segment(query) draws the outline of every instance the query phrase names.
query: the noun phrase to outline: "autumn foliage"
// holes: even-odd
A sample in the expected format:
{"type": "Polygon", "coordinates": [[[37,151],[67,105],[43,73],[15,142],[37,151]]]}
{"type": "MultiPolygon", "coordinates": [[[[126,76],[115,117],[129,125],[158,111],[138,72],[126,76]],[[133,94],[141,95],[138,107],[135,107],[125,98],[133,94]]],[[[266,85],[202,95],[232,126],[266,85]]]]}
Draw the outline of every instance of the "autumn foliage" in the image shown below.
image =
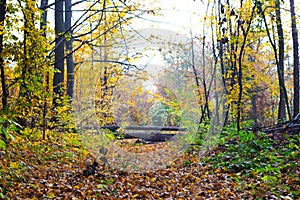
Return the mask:
{"type": "MultiPolygon", "coordinates": [[[[47,1],[17,0],[0,0],[0,199],[296,199],[300,198],[299,159],[300,146],[299,125],[299,64],[297,27],[299,6],[290,0],[290,7],[278,0],[213,1],[194,1],[202,17],[197,27],[190,27],[190,34],[182,34],[185,40],[174,39],[170,36],[156,34],[144,35],[138,31],[134,20],[163,16],[166,11],[156,6],[156,2],[110,0],[73,2],[56,0],[50,5],[47,1]],[[187,131],[178,133],[169,143],[164,140],[147,143],[143,139],[124,140],[124,134],[128,125],[185,127],[187,131]],[[163,69],[151,68],[149,63],[143,63],[149,52],[158,53],[162,60],[163,69]],[[160,43],[159,48],[137,48],[141,40],[153,44],[160,43]],[[102,129],[106,125],[119,125],[120,129],[112,131],[102,129]],[[48,15],[53,8],[55,15],[54,27],[48,15]],[[194,28],[201,29],[201,33],[193,33],[194,28]],[[60,5],[62,10],[56,9],[60,5]]],[[[161,134],[160,130],[151,134],[155,136],[161,134]]]]}

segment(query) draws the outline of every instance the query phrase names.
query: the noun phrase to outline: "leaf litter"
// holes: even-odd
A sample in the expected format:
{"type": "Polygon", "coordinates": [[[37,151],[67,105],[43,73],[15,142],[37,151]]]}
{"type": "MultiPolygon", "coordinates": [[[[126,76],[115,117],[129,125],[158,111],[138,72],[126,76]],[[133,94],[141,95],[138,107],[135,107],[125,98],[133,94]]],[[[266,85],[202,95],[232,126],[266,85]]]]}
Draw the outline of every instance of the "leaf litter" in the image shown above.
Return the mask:
{"type": "MultiPolygon", "coordinates": [[[[103,164],[101,160],[97,160],[87,151],[82,147],[75,134],[53,134],[49,140],[45,141],[40,140],[30,141],[22,136],[17,136],[16,142],[9,144],[7,150],[0,152],[0,199],[166,199],[170,200],[176,199],[299,199],[299,168],[299,152],[287,165],[293,162],[298,164],[280,172],[280,186],[272,185],[270,180],[263,181],[262,175],[252,171],[252,175],[245,174],[245,170],[235,170],[227,166],[218,166],[214,164],[214,157],[228,151],[226,144],[219,145],[213,149],[204,157],[199,156],[198,152],[182,154],[174,163],[170,163],[165,169],[141,173],[131,173],[113,169],[103,164]],[[280,188],[275,192],[274,187],[280,188]],[[90,170],[88,174],[86,170],[90,170]]],[[[136,153],[147,152],[163,147],[164,143],[157,143],[148,145],[129,145],[128,150],[136,153]]]]}

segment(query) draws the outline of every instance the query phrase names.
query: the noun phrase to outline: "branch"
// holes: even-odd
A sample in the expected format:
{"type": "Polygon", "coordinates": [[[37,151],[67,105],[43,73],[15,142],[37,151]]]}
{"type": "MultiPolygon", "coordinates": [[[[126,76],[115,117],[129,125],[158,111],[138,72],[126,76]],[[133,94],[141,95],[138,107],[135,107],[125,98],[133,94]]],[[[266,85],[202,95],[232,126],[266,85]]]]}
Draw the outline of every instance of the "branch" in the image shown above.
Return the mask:
{"type": "Polygon", "coordinates": [[[72,4],[72,7],[78,4],[80,4],[86,2],[86,0],[80,0],[82,1],[78,1],[72,4]]]}
{"type": "MultiPolygon", "coordinates": [[[[44,10],[50,8],[50,7],[55,5],[55,2],[52,3],[44,6],[42,6],[38,7],[37,5],[37,7],[42,10],[44,10]]],[[[63,1],[65,0],[60,0],[63,1]]]]}

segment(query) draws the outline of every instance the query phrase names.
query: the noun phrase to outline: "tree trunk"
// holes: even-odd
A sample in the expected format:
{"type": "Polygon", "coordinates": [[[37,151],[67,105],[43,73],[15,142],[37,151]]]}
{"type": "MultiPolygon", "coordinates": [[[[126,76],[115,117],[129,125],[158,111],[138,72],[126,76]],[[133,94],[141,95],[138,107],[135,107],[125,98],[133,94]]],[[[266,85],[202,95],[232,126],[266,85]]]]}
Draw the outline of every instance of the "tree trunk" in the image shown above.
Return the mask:
{"type": "Polygon", "coordinates": [[[48,0],[41,0],[41,4],[42,12],[41,18],[40,29],[43,30],[43,36],[46,37],[46,33],[47,17],[47,10],[46,8],[48,4],[48,0]]]}
{"type": "MultiPolygon", "coordinates": [[[[221,76],[223,85],[224,92],[223,90],[221,94],[228,95],[229,92],[227,86],[226,69],[225,57],[224,53],[225,49],[225,43],[222,41],[225,40],[224,35],[225,34],[222,34],[222,23],[219,27],[218,25],[218,33],[221,34],[223,39],[217,41],[217,48],[219,51],[218,56],[220,59],[221,76]]],[[[227,124],[228,120],[230,104],[227,104],[227,102],[226,98],[222,98],[222,106],[223,108],[222,113],[222,117],[224,121],[223,126],[224,126],[227,124]]],[[[218,19],[221,23],[222,15],[224,15],[223,5],[222,5],[220,0],[218,0],[218,14],[217,14],[219,19],[218,19]]],[[[216,36],[218,35],[217,33],[216,36]]]]}
{"type": "MultiPolygon", "coordinates": [[[[195,62],[194,45],[194,41],[192,35],[192,31],[190,28],[191,44],[191,53],[192,55],[191,60],[193,72],[195,79],[196,86],[197,90],[197,96],[198,94],[199,98],[201,98],[200,85],[200,83],[198,74],[197,70],[195,66],[195,62]]],[[[200,125],[203,121],[204,110],[202,105],[200,105],[201,113],[202,113],[198,124],[200,125]]],[[[200,128],[200,126],[197,127],[200,128]]]]}
{"type": "Polygon", "coordinates": [[[280,0],[276,0],[276,20],[278,39],[278,70],[280,93],[280,97],[279,108],[278,119],[283,121],[286,120],[286,109],[288,110],[289,118],[290,116],[289,107],[287,94],[285,85],[284,74],[284,36],[282,26],[281,14],[280,7],[280,0]]]}
{"type": "Polygon", "coordinates": [[[287,105],[287,109],[290,117],[289,106],[288,102],[286,89],[284,81],[284,42],[282,26],[280,7],[280,1],[276,0],[276,16],[277,34],[279,38],[279,42],[278,49],[279,47],[279,52],[277,52],[277,47],[275,41],[272,40],[267,21],[265,15],[264,11],[262,9],[262,5],[261,3],[258,5],[259,11],[262,15],[263,19],[266,29],[268,37],[274,52],[275,60],[277,68],[278,78],[279,84],[280,96],[278,112],[278,120],[283,122],[286,118],[286,110],[285,105],[287,105]]]}
{"type": "Polygon", "coordinates": [[[66,58],[67,68],[67,95],[71,98],[69,99],[73,99],[74,95],[74,69],[73,50],[72,46],[73,42],[73,37],[72,39],[73,33],[71,29],[71,25],[72,11],[71,9],[72,5],[71,1],[73,0],[65,0],[65,29],[67,33],[67,37],[69,38],[66,42],[66,48],[67,54],[68,54],[66,58]]]}
{"type": "Polygon", "coordinates": [[[256,101],[257,97],[257,93],[256,91],[253,95],[252,93],[251,100],[252,110],[251,112],[252,118],[254,121],[255,125],[256,125],[258,120],[257,109],[257,105],[256,101]]]}
{"type": "MultiPolygon", "coordinates": [[[[2,108],[4,111],[7,107],[8,92],[5,80],[5,76],[4,61],[3,54],[2,56],[3,50],[3,28],[1,28],[5,26],[0,26],[0,66],[1,77],[2,101],[2,108]]],[[[6,0],[1,0],[0,3],[0,25],[4,25],[5,16],[6,12],[6,0]]]]}
{"type": "MultiPolygon", "coordinates": [[[[250,30],[256,7],[256,4],[255,4],[252,9],[251,16],[248,22],[247,23],[248,25],[246,31],[243,31],[243,40],[238,57],[238,82],[239,88],[238,101],[237,106],[238,104],[238,109],[237,124],[237,128],[239,132],[241,128],[240,125],[242,113],[242,104],[243,88],[243,84],[242,80],[243,76],[242,65],[242,61],[243,55],[246,45],[248,34],[250,31],[250,30]]],[[[238,29],[242,28],[238,24],[238,29]]],[[[245,29],[241,29],[243,30],[245,29]]]]}
{"type": "Polygon", "coordinates": [[[294,69],[293,73],[294,83],[294,89],[293,110],[294,110],[293,114],[294,118],[299,112],[299,57],[298,44],[299,46],[298,39],[298,35],[296,23],[296,18],[295,11],[294,0],[290,0],[290,5],[291,19],[292,29],[293,47],[293,57],[294,61],[293,64],[294,69]]]}
{"type": "MultiPolygon", "coordinates": [[[[60,0],[55,0],[55,37],[56,35],[55,42],[55,62],[54,66],[55,70],[58,70],[58,72],[55,72],[54,77],[53,86],[55,95],[62,96],[63,96],[63,92],[64,86],[63,88],[64,80],[64,48],[65,40],[63,35],[64,31],[64,24],[63,13],[64,1],[60,0]]],[[[55,98],[54,98],[54,105],[57,105],[55,98]]]]}
{"type": "MultiPolygon", "coordinates": [[[[44,37],[46,37],[46,33],[47,15],[47,11],[46,7],[48,4],[48,0],[41,0],[41,4],[42,12],[41,20],[40,29],[44,31],[42,33],[44,37]]],[[[43,106],[43,114],[42,118],[43,124],[43,140],[47,139],[46,138],[46,132],[47,122],[46,118],[47,114],[47,99],[45,96],[43,100],[44,101],[43,106]]],[[[45,77],[45,92],[48,93],[49,91],[49,74],[50,73],[46,72],[45,77]]]]}

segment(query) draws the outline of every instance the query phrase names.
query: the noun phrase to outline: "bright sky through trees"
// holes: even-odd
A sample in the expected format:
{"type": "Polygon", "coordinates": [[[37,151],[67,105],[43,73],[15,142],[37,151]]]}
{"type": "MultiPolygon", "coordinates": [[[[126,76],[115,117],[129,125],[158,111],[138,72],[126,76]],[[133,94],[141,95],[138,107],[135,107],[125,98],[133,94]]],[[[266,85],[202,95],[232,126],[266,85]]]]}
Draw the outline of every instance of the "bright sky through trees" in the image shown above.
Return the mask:
{"type": "Polygon", "coordinates": [[[172,1],[168,0],[155,0],[152,6],[160,9],[157,16],[149,15],[142,19],[135,19],[134,22],[137,22],[132,26],[140,28],[148,28],[152,27],[157,28],[162,28],[177,31],[180,33],[189,34],[191,26],[194,32],[200,32],[199,27],[199,23],[202,19],[205,12],[205,8],[201,2],[202,1],[186,1],[176,0],[172,1]]]}
{"type": "MultiPolygon", "coordinates": [[[[176,0],[172,1],[168,0],[154,0],[154,4],[148,4],[153,7],[161,9],[156,13],[158,14],[154,16],[150,14],[139,18],[134,19],[132,23],[132,28],[137,29],[150,28],[166,29],[190,37],[190,29],[194,33],[200,33],[200,27],[199,25],[202,19],[205,12],[205,8],[200,1],[186,1],[176,0]]],[[[139,60],[143,62],[155,65],[162,65],[163,61],[162,57],[158,51],[147,51],[148,57],[139,60]],[[149,61],[149,54],[151,59],[149,61]]]]}
{"type": "MultiPolygon", "coordinates": [[[[158,9],[157,14],[150,14],[144,15],[140,18],[136,18],[132,20],[130,27],[126,28],[137,30],[145,28],[157,28],[169,30],[185,35],[190,38],[190,29],[195,34],[202,32],[200,24],[203,19],[205,12],[205,7],[201,1],[196,1],[188,0],[190,1],[174,0],[152,0],[150,3],[149,1],[137,0],[142,4],[146,4],[146,9],[158,9]]],[[[81,3],[73,7],[73,23],[79,19],[84,12],[84,4],[81,3]]],[[[162,64],[162,59],[161,55],[157,52],[152,51],[151,64],[162,64]]],[[[54,26],[54,20],[53,9],[49,9],[49,21],[52,27],[54,26]]],[[[142,62],[149,62],[148,58],[139,60],[142,62]]],[[[50,0],[49,5],[55,1],[50,0]]],[[[149,51],[147,54],[151,54],[149,51]]],[[[76,1],[72,2],[75,3],[76,1]]]]}

